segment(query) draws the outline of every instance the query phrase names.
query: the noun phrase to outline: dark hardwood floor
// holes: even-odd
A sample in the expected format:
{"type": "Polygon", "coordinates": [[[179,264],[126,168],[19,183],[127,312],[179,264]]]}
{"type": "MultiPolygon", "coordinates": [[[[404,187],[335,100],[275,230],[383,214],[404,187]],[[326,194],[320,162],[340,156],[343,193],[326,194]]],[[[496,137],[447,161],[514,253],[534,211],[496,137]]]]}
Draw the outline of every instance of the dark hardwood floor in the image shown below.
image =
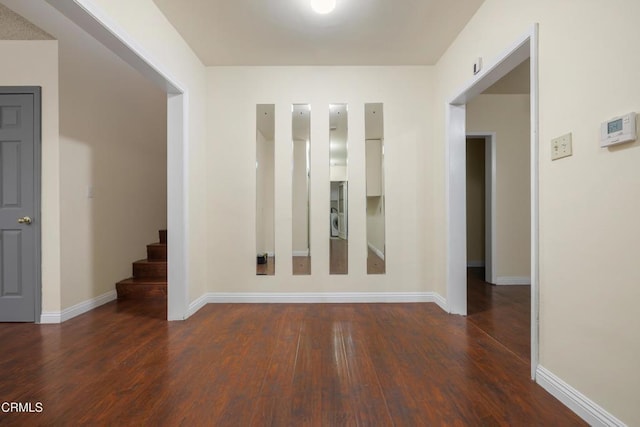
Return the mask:
{"type": "Polygon", "coordinates": [[[484,281],[484,268],[469,268],[467,274],[467,284],[468,320],[504,346],[526,362],[530,364],[530,339],[531,287],[527,285],[518,285],[498,286],[490,284],[484,281]]]}
{"type": "Polygon", "coordinates": [[[448,315],[432,304],[209,304],[185,322],[164,322],[166,306],[160,301],[150,302],[126,301],[114,301],[60,325],[0,324],[0,401],[42,402],[43,413],[0,414],[0,425],[65,425],[322,426],[533,426],[562,426],[587,425],[529,378],[529,365],[464,317],[448,315]]]}

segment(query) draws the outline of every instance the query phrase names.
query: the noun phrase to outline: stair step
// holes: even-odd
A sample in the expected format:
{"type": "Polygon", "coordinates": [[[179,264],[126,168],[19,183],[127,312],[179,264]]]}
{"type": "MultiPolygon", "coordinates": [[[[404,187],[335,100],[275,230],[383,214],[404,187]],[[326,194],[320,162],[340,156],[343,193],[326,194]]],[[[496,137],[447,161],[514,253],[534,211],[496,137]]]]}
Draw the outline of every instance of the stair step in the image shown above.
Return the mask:
{"type": "Polygon", "coordinates": [[[167,261],[155,261],[146,259],[144,260],[140,260],[133,263],[133,276],[136,278],[162,278],[166,281],[167,275],[167,261]]]}
{"type": "Polygon", "coordinates": [[[167,261],[167,243],[154,243],[147,245],[147,259],[151,261],[167,261]]]}
{"type": "Polygon", "coordinates": [[[167,230],[159,230],[159,233],[160,243],[167,243],[167,230]]]}
{"type": "Polygon", "coordinates": [[[154,278],[141,279],[132,277],[121,281],[116,284],[117,295],[119,299],[130,298],[166,298],[167,294],[167,281],[162,279],[152,279],[154,278]]]}

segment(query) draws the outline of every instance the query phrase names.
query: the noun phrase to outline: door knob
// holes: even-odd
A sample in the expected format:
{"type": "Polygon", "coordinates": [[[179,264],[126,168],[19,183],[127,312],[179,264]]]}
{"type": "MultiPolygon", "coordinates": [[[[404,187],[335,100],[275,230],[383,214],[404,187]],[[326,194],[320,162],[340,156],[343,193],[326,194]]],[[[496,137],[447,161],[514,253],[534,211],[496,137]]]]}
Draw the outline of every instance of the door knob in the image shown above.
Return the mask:
{"type": "Polygon", "coordinates": [[[32,219],[28,216],[25,216],[21,218],[18,218],[18,223],[22,224],[26,224],[29,225],[32,223],[32,219]]]}

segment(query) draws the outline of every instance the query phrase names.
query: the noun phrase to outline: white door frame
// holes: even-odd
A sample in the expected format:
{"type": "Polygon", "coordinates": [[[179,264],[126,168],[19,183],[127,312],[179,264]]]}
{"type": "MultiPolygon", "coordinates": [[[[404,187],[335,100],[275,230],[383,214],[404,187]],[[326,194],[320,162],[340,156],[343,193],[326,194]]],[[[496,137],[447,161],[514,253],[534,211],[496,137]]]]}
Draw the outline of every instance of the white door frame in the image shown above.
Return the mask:
{"type": "Polygon", "coordinates": [[[188,290],[189,277],[188,254],[189,241],[188,200],[188,115],[188,93],[176,78],[171,77],[169,72],[155,62],[150,55],[91,0],[46,0],[53,6],[144,76],[167,92],[167,207],[168,275],[167,320],[185,320],[188,316],[189,301],[188,290]]]}
{"type": "Polygon", "coordinates": [[[484,139],[485,143],[485,152],[484,156],[485,166],[485,196],[484,200],[485,204],[485,255],[484,259],[485,275],[485,281],[489,283],[495,284],[496,280],[495,273],[497,269],[495,264],[496,260],[496,231],[497,227],[496,222],[496,132],[467,132],[465,137],[470,138],[484,139]]]}
{"type": "Polygon", "coordinates": [[[531,95],[531,137],[530,141],[531,159],[530,175],[531,191],[531,378],[535,379],[538,357],[539,330],[538,325],[539,302],[538,211],[538,178],[539,174],[538,159],[538,24],[534,24],[531,29],[517,40],[482,73],[477,76],[446,104],[446,154],[447,240],[447,303],[451,313],[466,315],[467,311],[466,272],[466,179],[465,175],[466,135],[466,103],[499,80],[527,58],[531,59],[530,73],[531,95]]]}

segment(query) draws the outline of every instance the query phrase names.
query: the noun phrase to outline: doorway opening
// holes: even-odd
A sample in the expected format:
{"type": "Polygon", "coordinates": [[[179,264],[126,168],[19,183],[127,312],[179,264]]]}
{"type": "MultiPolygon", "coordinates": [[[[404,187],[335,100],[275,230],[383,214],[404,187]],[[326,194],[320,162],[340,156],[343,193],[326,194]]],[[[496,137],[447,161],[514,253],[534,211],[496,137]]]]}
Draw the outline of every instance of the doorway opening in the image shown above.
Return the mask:
{"type": "Polygon", "coordinates": [[[149,80],[163,89],[167,95],[167,253],[168,260],[167,289],[167,320],[183,320],[189,317],[190,311],[188,286],[189,282],[188,260],[189,234],[188,198],[189,188],[188,178],[189,92],[182,83],[172,77],[172,71],[158,65],[151,55],[142,48],[126,31],[119,27],[98,7],[89,2],[46,0],[55,8],[149,80]]]}
{"type": "MultiPolygon", "coordinates": [[[[529,248],[530,294],[530,346],[531,376],[534,380],[538,362],[538,217],[538,82],[537,67],[538,63],[537,48],[538,24],[520,38],[488,68],[448,102],[447,109],[447,202],[448,217],[447,232],[447,300],[450,313],[467,315],[467,279],[466,190],[466,117],[467,103],[485,91],[529,58],[529,68],[530,94],[529,105],[530,111],[529,158],[530,206],[529,248]]],[[[496,276],[495,268],[491,275],[496,276]]]]}
{"type": "MultiPolygon", "coordinates": [[[[513,252],[517,253],[519,258],[529,260],[528,249],[516,247],[528,245],[527,235],[514,239],[504,239],[517,235],[508,231],[515,224],[520,224],[520,234],[527,234],[529,227],[527,214],[518,221],[496,222],[496,169],[501,170],[501,184],[507,179],[511,187],[517,187],[518,183],[527,187],[518,189],[523,193],[521,197],[527,200],[514,201],[502,186],[500,196],[503,202],[500,206],[502,216],[516,216],[515,211],[528,209],[528,170],[520,168],[501,168],[500,164],[496,165],[496,133],[485,135],[481,134],[467,135],[466,143],[467,261],[467,318],[472,323],[527,363],[530,359],[530,284],[521,284],[525,278],[507,277],[503,275],[505,264],[512,264],[513,252]],[[501,241],[496,240],[496,234],[501,234],[501,241]],[[505,260],[505,253],[512,255],[505,260]],[[499,243],[502,250],[496,250],[499,243]],[[496,252],[502,255],[498,260],[496,252]]],[[[529,95],[500,95],[491,98],[504,108],[512,108],[510,104],[514,99],[520,102],[529,95]]],[[[527,156],[528,141],[517,141],[500,131],[501,143],[520,144],[521,155],[527,156]]],[[[517,122],[513,125],[528,133],[528,123],[517,122]]],[[[467,126],[471,128],[468,117],[474,115],[475,110],[473,102],[467,116],[467,126]]],[[[523,275],[530,275],[526,265],[523,275]]],[[[528,120],[528,111],[521,111],[528,120]]]]}

